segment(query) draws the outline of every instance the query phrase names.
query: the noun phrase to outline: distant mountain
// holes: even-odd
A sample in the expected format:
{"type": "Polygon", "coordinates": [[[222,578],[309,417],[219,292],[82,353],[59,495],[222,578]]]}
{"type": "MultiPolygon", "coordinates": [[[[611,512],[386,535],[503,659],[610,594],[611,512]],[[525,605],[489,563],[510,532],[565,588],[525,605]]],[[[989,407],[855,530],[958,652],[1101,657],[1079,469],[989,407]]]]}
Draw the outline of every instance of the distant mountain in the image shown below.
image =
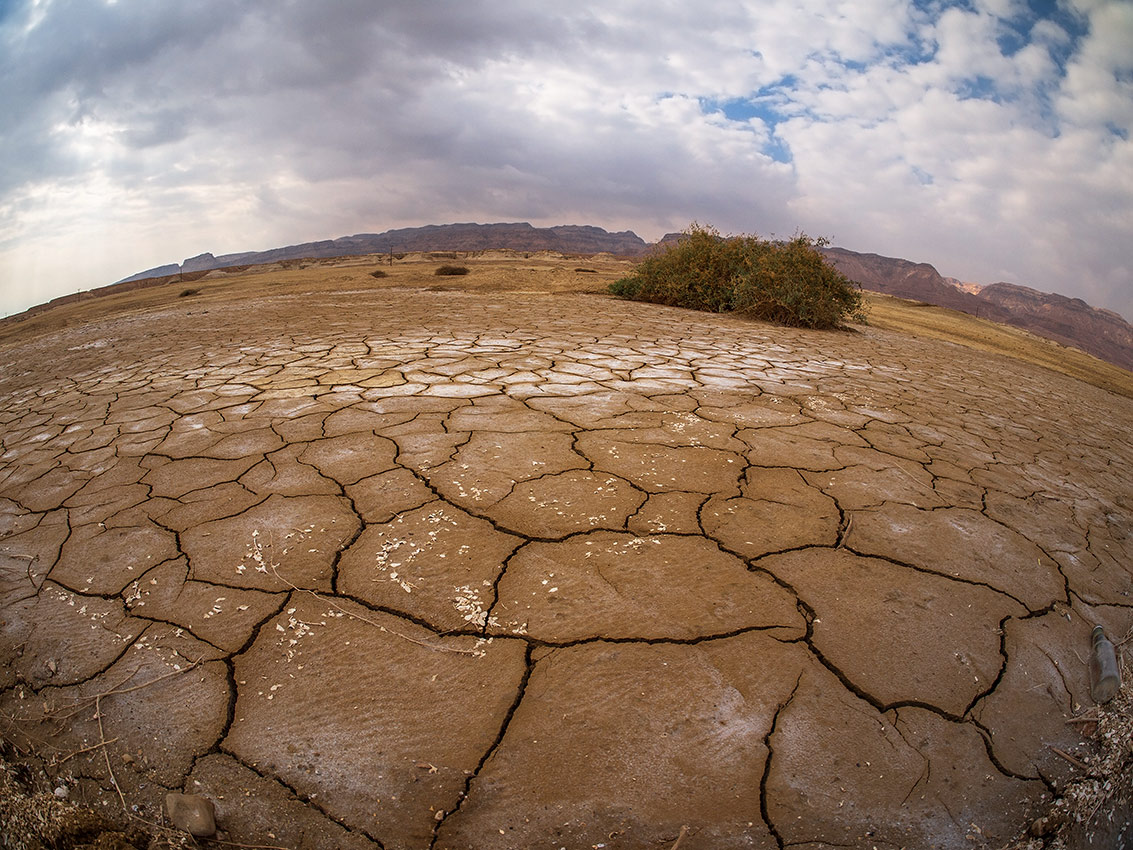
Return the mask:
{"type": "Polygon", "coordinates": [[[833,265],[849,278],[870,290],[945,307],[1020,328],[1055,341],[1078,348],[1116,365],[1133,371],[1133,327],[1115,312],[1092,307],[1080,299],[1045,293],[1026,287],[1001,282],[981,287],[942,277],[932,265],[872,254],[861,254],[839,248],[826,248],[824,252],[833,265]]]}
{"type": "MultiPolygon", "coordinates": [[[[850,279],[861,284],[864,288],[903,298],[922,301],[976,315],[980,304],[976,296],[951,285],[932,265],[872,254],[859,253],[840,248],[827,248],[822,251],[835,267],[850,279]]],[[[979,314],[997,321],[1005,321],[1008,314],[1004,311],[990,316],[986,309],[979,314]]]]}
{"type": "Polygon", "coordinates": [[[606,252],[622,256],[639,256],[648,250],[649,244],[631,231],[611,233],[599,227],[571,225],[537,228],[528,223],[475,224],[466,223],[397,229],[375,234],[361,234],[330,240],[304,243],[256,252],[246,252],[216,256],[206,253],[184,260],[180,267],[163,266],[147,270],[123,279],[120,283],[182,272],[197,272],[242,265],[254,265],[303,258],[320,258],[401,252],[436,251],[471,251],[493,249],[528,251],[552,250],[564,253],[589,255],[606,252]]]}
{"type": "MultiPolygon", "coordinates": [[[[1133,327],[1116,313],[1092,308],[1086,302],[1003,282],[983,287],[943,276],[930,264],[828,247],[823,252],[838,269],[866,289],[958,310],[975,316],[1015,326],[1082,350],[1133,371],[1133,327]]],[[[624,257],[640,257],[660,246],[676,245],[683,234],[669,233],[652,245],[630,231],[612,233],[598,227],[571,225],[542,228],[526,223],[473,224],[464,223],[396,229],[375,234],[369,233],[260,251],[220,255],[206,253],[172,264],[143,271],[118,282],[117,287],[145,280],[181,275],[185,281],[211,270],[299,259],[394,253],[507,249],[526,252],[546,250],[585,255],[607,253],[624,257]]]]}
{"type": "Polygon", "coordinates": [[[976,297],[1009,313],[1008,323],[1071,346],[1079,347],[1100,358],[1133,371],[1133,327],[1115,312],[1092,307],[1081,299],[1045,293],[1023,286],[1000,282],[983,287],[976,297]]]}

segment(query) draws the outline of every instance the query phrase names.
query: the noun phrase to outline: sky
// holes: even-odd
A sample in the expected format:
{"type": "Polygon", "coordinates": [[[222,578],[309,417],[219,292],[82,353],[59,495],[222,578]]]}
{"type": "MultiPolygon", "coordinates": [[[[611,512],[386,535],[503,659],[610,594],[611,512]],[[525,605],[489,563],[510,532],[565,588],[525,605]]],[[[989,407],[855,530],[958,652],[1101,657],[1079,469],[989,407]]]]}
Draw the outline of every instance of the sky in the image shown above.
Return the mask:
{"type": "Polygon", "coordinates": [[[0,315],[207,251],[222,254],[423,224],[528,221],[535,225],[586,224],[635,232],[650,242],[697,221],[728,233],[822,236],[845,248],[932,263],[943,275],[985,284],[1003,280],[1082,299],[1133,318],[1133,0],[615,0],[555,2],[524,0],[0,0],[0,315]]]}

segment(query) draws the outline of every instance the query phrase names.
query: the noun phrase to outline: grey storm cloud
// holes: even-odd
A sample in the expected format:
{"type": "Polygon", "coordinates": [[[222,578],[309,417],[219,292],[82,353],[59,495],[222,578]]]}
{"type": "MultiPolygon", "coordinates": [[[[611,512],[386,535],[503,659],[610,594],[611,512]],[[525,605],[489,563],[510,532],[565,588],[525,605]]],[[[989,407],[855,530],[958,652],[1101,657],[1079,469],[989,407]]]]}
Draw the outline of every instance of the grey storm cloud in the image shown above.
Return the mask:
{"type": "Polygon", "coordinates": [[[1133,42],[1133,7],[1118,0],[1065,0],[1041,17],[1017,0],[916,4],[904,0],[712,2],[446,3],[19,0],[0,6],[0,308],[8,313],[82,285],[92,286],[206,250],[239,251],[398,226],[464,220],[595,224],[655,238],[696,218],[729,231],[825,234],[847,247],[935,263],[942,273],[987,283],[1004,278],[1133,314],[1129,244],[1133,221],[1133,95],[1128,44],[1133,42]]]}

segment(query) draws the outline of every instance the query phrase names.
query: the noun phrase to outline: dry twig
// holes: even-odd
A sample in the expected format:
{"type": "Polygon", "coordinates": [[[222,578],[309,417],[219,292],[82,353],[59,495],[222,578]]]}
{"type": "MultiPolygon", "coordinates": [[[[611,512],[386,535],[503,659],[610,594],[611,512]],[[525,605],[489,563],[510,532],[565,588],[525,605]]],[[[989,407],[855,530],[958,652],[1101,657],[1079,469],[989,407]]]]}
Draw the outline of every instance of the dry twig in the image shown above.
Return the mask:
{"type": "Polygon", "coordinates": [[[1082,771],[1086,772],[1090,769],[1084,762],[1058,748],[1051,745],[1048,745],[1053,752],[1067,761],[1082,771]]]}
{"type": "Polygon", "coordinates": [[[120,739],[116,737],[111,739],[77,750],[64,757],[57,762],[58,765],[62,765],[73,757],[110,745],[120,739]]]}
{"type": "Polygon", "coordinates": [[[211,843],[240,848],[245,848],[245,850],[292,850],[292,848],[276,845],[269,845],[247,844],[211,838],[207,840],[211,843]]]}
{"type": "Polygon", "coordinates": [[[105,746],[107,742],[105,738],[100,705],[101,696],[95,696],[95,716],[98,722],[98,726],[101,746],[110,779],[119,797],[123,810],[129,812],[123,793],[112,770],[108,751],[105,746]]]}

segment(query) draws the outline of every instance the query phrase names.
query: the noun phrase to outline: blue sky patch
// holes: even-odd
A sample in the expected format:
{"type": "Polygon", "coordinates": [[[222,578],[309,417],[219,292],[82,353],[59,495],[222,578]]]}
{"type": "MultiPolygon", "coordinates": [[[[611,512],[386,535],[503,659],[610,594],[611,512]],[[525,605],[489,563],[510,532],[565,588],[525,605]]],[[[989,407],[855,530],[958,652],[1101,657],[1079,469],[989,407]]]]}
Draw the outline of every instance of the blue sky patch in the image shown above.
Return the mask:
{"type": "MultiPolygon", "coordinates": [[[[769,132],[769,139],[761,148],[762,152],[777,162],[788,163],[792,161],[789,149],[775,133],[775,127],[786,117],[776,108],[775,101],[766,96],[757,96],[752,98],[735,98],[723,100],[707,98],[700,98],[701,109],[706,113],[720,112],[730,121],[744,123],[753,118],[761,120],[766,126],[769,132]]],[[[761,92],[767,92],[766,88],[761,92]]]]}

